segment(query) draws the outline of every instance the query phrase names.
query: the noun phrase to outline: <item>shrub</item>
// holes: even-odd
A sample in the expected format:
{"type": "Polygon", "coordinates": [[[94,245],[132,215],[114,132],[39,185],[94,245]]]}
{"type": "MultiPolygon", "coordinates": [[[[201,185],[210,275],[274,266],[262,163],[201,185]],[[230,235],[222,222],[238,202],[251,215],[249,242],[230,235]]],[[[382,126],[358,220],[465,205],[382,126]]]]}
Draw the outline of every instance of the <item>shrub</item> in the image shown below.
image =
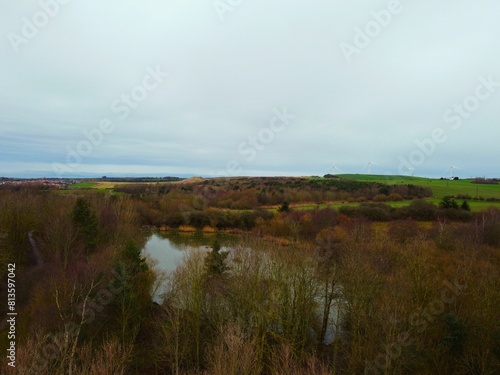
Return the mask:
{"type": "Polygon", "coordinates": [[[439,217],[440,216],[447,219],[455,221],[462,221],[464,222],[469,221],[472,219],[472,215],[470,212],[458,209],[450,208],[446,209],[441,209],[439,213],[439,217]]]}
{"type": "Polygon", "coordinates": [[[358,209],[361,217],[374,221],[386,221],[390,220],[392,208],[390,206],[383,204],[362,204],[358,209]]]}
{"type": "Polygon", "coordinates": [[[289,203],[285,201],[285,202],[282,203],[278,210],[278,212],[286,212],[290,211],[289,203]]]}
{"type": "Polygon", "coordinates": [[[206,226],[210,225],[210,219],[207,213],[202,211],[192,211],[189,215],[189,224],[193,226],[198,229],[201,229],[206,226]]]}
{"type": "Polygon", "coordinates": [[[422,221],[429,221],[434,220],[437,216],[437,209],[435,205],[428,203],[423,200],[414,200],[409,206],[400,208],[394,213],[393,217],[396,219],[410,219],[422,221]]]}
{"type": "Polygon", "coordinates": [[[452,197],[448,196],[445,196],[440,203],[439,207],[443,209],[454,209],[458,210],[459,208],[459,206],[457,202],[452,197]]]}
{"type": "Polygon", "coordinates": [[[377,194],[377,195],[373,197],[373,201],[376,202],[385,202],[389,200],[387,195],[381,194],[377,194]]]}
{"type": "Polygon", "coordinates": [[[403,199],[403,198],[400,194],[396,193],[391,193],[388,198],[388,201],[396,202],[397,201],[402,201],[403,199]]]}

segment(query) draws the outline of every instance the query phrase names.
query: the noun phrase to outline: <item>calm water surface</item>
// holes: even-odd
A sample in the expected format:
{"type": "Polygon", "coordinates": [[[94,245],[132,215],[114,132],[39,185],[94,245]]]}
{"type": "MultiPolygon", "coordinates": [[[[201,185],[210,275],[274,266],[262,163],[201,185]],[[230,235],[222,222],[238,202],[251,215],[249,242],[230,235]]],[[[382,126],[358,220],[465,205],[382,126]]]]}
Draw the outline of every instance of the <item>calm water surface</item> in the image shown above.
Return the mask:
{"type": "MultiPolygon", "coordinates": [[[[219,242],[223,250],[227,250],[230,245],[237,243],[239,237],[237,235],[217,234],[208,234],[200,232],[188,233],[182,233],[174,231],[153,233],[148,235],[148,239],[143,249],[143,252],[159,262],[155,268],[159,271],[173,272],[182,262],[189,252],[198,249],[209,251],[216,239],[219,242]]],[[[164,291],[165,287],[161,286],[159,291],[152,298],[160,304],[162,300],[161,295],[164,291]]]]}
{"type": "Polygon", "coordinates": [[[188,233],[182,233],[171,231],[172,232],[156,233],[150,234],[143,251],[159,262],[157,268],[170,272],[175,270],[177,266],[181,263],[186,254],[195,249],[206,249],[208,252],[216,239],[221,245],[223,250],[227,250],[227,247],[238,242],[238,236],[234,235],[220,234],[208,234],[200,232],[188,233]]]}

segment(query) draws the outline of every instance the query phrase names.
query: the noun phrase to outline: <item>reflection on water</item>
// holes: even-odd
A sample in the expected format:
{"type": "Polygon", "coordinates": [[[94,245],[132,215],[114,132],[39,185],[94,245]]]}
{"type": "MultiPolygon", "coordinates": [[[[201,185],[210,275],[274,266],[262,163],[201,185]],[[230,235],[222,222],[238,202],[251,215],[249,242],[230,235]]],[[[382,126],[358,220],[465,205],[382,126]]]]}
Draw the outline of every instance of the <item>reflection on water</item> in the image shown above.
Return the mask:
{"type": "Polygon", "coordinates": [[[191,250],[200,248],[209,250],[216,239],[221,245],[223,250],[227,250],[227,247],[237,242],[237,235],[204,233],[200,231],[189,233],[180,233],[176,231],[168,231],[170,232],[156,233],[151,234],[143,250],[146,253],[159,262],[157,268],[170,272],[175,270],[177,266],[181,263],[185,255],[191,250]]]}
{"type": "MultiPolygon", "coordinates": [[[[170,232],[154,233],[149,235],[147,242],[143,249],[143,252],[159,262],[155,268],[159,271],[173,272],[181,263],[186,255],[191,251],[197,249],[203,249],[210,250],[213,243],[217,240],[222,247],[221,250],[228,250],[228,246],[236,243],[239,236],[224,234],[220,234],[204,233],[200,231],[191,233],[182,233],[175,231],[168,231],[170,232]]],[[[165,289],[161,288],[153,297],[156,302],[161,303],[160,295],[165,289]]]]}

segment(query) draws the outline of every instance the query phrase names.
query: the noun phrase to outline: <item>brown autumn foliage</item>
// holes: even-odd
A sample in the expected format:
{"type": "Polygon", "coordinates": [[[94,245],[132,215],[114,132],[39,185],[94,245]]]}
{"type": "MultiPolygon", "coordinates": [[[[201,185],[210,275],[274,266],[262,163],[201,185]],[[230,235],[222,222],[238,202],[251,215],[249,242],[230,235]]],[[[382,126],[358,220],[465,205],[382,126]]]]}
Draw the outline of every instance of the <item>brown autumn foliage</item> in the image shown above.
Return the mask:
{"type": "MultiPolygon", "coordinates": [[[[23,374],[232,374],[498,374],[500,367],[500,212],[493,209],[459,218],[419,202],[401,211],[388,210],[382,203],[340,213],[331,208],[275,213],[253,209],[258,205],[328,198],[345,192],[324,190],[320,184],[301,189],[285,180],[276,182],[264,179],[251,188],[235,180],[225,185],[180,186],[162,191],[155,185],[119,196],[77,192],[66,194],[30,189],[26,191],[0,191],[0,255],[3,262],[16,262],[20,297],[17,308],[22,320],[17,327],[18,373],[23,374]],[[169,222],[222,229],[240,227],[259,235],[286,238],[287,246],[243,235],[224,260],[224,267],[207,267],[204,252],[193,252],[177,270],[169,275],[168,289],[161,307],[150,299],[153,276],[138,252],[146,239],[139,226],[169,222]],[[71,216],[78,197],[83,197],[98,220],[97,246],[90,252],[71,216]],[[28,235],[32,232],[45,262],[36,265],[28,235]],[[228,204],[228,197],[235,200],[235,207],[252,207],[250,211],[220,209],[228,204]]],[[[406,196],[413,193],[403,186],[384,192],[373,186],[362,186],[348,194],[355,198],[395,194],[406,196]]]]}

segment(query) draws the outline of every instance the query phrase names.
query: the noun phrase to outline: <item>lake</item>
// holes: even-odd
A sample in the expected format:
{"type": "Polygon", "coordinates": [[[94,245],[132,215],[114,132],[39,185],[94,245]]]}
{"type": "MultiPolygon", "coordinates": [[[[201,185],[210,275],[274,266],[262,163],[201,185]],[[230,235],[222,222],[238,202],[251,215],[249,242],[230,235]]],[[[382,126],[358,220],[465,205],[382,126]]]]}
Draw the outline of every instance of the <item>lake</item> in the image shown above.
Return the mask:
{"type": "MultiPolygon", "coordinates": [[[[216,233],[204,233],[200,231],[192,233],[186,233],[173,231],[167,232],[158,232],[148,235],[148,240],[144,247],[143,252],[158,261],[156,269],[169,273],[174,271],[182,262],[185,256],[191,251],[199,249],[210,251],[213,243],[216,239],[221,246],[221,250],[228,250],[236,245],[243,240],[245,236],[216,233]]],[[[338,313],[337,308],[333,307],[330,312],[329,317],[330,322],[326,331],[325,344],[331,344],[337,330],[333,322],[338,321],[338,313]]],[[[160,304],[163,302],[162,295],[166,286],[160,288],[153,296],[154,301],[160,304]]],[[[318,308],[318,315],[322,311],[318,308]]]]}
{"type": "MultiPolygon", "coordinates": [[[[153,259],[155,259],[158,263],[155,268],[169,273],[174,271],[181,263],[186,255],[191,251],[198,249],[209,250],[216,239],[221,245],[221,250],[227,250],[230,245],[237,243],[239,236],[235,235],[224,234],[204,233],[200,231],[191,233],[185,233],[173,231],[167,232],[157,232],[150,234],[144,247],[143,252],[153,259]]],[[[162,289],[153,296],[155,302],[161,303],[161,294],[164,289],[162,289]]]]}

